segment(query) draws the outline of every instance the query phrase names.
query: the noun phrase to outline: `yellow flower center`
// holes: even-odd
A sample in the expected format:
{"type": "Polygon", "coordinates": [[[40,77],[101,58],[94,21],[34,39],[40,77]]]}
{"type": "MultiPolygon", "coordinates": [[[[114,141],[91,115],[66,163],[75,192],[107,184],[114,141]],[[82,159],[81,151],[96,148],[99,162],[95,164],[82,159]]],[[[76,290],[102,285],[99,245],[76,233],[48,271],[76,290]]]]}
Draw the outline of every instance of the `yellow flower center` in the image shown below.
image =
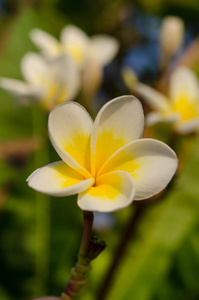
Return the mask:
{"type": "Polygon", "coordinates": [[[113,185],[107,184],[104,179],[103,176],[96,178],[95,182],[89,191],[90,196],[97,197],[106,200],[114,200],[120,193],[122,183],[122,179],[118,174],[114,174],[112,179],[114,183],[113,185]]]}
{"type": "Polygon", "coordinates": [[[46,91],[47,90],[48,91],[41,103],[41,106],[45,109],[51,111],[56,105],[61,103],[68,99],[66,99],[66,88],[59,88],[61,87],[57,84],[52,84],[46,83],[47,87],[46,91]]]}
{"type": "Polygon", "coordinates": [[[196,102],[190,101],[188,97],[185,96],[187,95],[183,95],[178,98],[178,99],[171,107],[171,111],[180,113],[182,122],[183,121],[185,121],[198,117],[199,115],[199,106],[198,102],[196,102]]]}
{"type": "Polygon", "coordinates": [[[84,57],[83,52],[81,48],[75,45],[68,45],[67,48],[67,52],[80,64],[82,64],[84,57]]]}

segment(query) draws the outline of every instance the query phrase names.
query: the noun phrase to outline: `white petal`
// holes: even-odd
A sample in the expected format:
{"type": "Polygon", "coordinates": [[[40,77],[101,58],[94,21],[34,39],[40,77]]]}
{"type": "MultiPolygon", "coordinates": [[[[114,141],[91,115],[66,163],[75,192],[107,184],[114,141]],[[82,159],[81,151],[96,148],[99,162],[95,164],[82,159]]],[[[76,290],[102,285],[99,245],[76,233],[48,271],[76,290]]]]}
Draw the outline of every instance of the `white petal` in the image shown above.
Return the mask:
{"type": "Polygon", "coordinates": [[[89,211],[106,212],[110,212],[118,210],[126,207],[132,203],[134,196],[135,192],[134,183],[131,176],[127,173],[122,171],[114,172],[98,177],[96,181],[95,186],[94,186],[83,192],[78,195],[78,204],[81,209],[89,211]]]}
{"type": "Polygon", "coordinates": [[[138,83],[133,86],[133,90],[141,96],[146,103],[154,109],[155,109],[159,111],[165,111],[169,109],[169,103],[167,98],[162,94],[149,86],[146,85],[141,83],[138,83]]]}
{"type": "Polygon", "coordinates": [[[64,46],[67,52],[68,53],[76,60],[79,65],[83,65],[88,54],[89,49],[90,45],[90,40],[86,33],[84,32],[79,28],[73,25],[66,25],[61,32],[61,42],[64,46]]]}
{"type": "Polygon", "coordinates": [[[139,200],[146,199],[154,195],[164,189],[169,182],[172,178],[176,170],[178,162],[175,152],[171,148],[165,144],[159,141],[151,139],[142,139],[130,143],[119,150],[111,157],[100,171],[98,175],[105,174],[112,171],[122,170],[130,173],[135,183],[136,194],[134,199],[139,200]]]}
{"type": "Polygon", "coordinates": [[[42,193],[53,196],[60,196],[60,197],[77,194],[89,188],[94,182],[94,178],[86,179],[80,174],[62,162],[57,162],[45,166],[38,169],[31,174],[27,180],[30,187],[42,193]]]}
{"type": "Polygon", "coordinates": [[[0,86],[4,89],[14,94],[22,94],[27,93],[30,89],[30,85],[27,84],[22,81],[14,79],[4,78],[5,77],[0,77],[0,86]]]}
{"type": "Polygon", "coordinates": [[[59,55],[60,51],[60,44],[53,36],[46,32],[42,30],[38,29],[34,29],[30,32],[30,36],[32,40],[42,51],[45,55],[50,56],[55,56],[59,55]]]}
{"type": "Polygon", "coordinates": [[[47,71],[47,64],[43,57],[35,53],[27,53],[23,58],[21,64],[22,72],[24,76],[24,77],[29,83],[37,85],[40,85],[43,79],[44,78],[45,78],[47,71]]]}
{"type": "Polygon", "coordinates": [[[66,55],[62,55],[57,58],[50,60],[47,67],[48,67],[46,76],[43,81],[42,85],[45,85],[46,95],[43,100],[43,104],[48,110],[52,110],[54,106],[65,101],[72,100],[74,99],[78,92],[80,87],[80,75],[79,70],[74,62],[70,56],[66,55]]]}
{"type": "Polygon", "coordinates": [[[143,132],[144,122],[144,118],[142,106],[139,100],[132,96],[123,96],[114,99],[106,104],[102,108],[99,112],[94,123],[93,129],[91,137],[91,152],[92,158],[91,166],[93,175],[97,172],[106,160],[115,152],[120,148],[126,144],[141,137],[143,132]]]}
{"type": "Polygon", "coordinates": [[[91,37],[91,49],[92,53],[100,63],[102,66],[106,66],[107,64],[111,62],[116,55],[118,51],[119,47],[119,43],[118,42],[115,38],[105,35],[96,35],[91,37]]]}
{"type": "Polygon", "coordinates": [[[181,67],[176,68],[174,72],[172,74],[170,80],[170,97],[173,102],[178,102],[180,98],[185,99],[186,99],[190,102],[198,101],[199,97],[199,92],[198,81],[194,73],[189,69],[185,67],[181,66],[181,67]]]}
{"type": "Polygon", "coordinates": [[[37,87],[29,85],[21,81],[13,79],[9,79],[1,77],[0,80],[0,87],[1,87],[12,94],[16,97],[19,103],[24,104],[28,104],[38,102],[40,102],[42,97],[43,97],[43,90],[37,87]]]}
{"type": "Polygon", "coordinates": [[[62,90],[65,88],[66,90],[66,99],[64,100],[74,100],[75,97],[79,91],[80,85],[80,74],[79,69],[70,56],[66,55],[62,55],[52,64],[53,79],[59,83],[62,90]]]}
{"type": "Polygon", "coordinates": [[[151,112],[153,113],[149,113],[146,118],[146,123],[149,127],[150,126],[160,122],[171,123],[173,123],[179,120],[180,118],[180,114],[176,112],[171,112],[166,114],[162,113],[151,112]]]}
{"type": "Polygon", "coordinates": [[[90,136],[92,128],[93,122],[89,115],[86,111],[82,106],[75,102],[65,102],[57,106],[56,106],[54,110],[50,113],[49,118],[48,126],[50,139],[55,149],[65,163],[88,178],[91,177],[90,172],[90,136]]]}
{"type": "Polygon", "coordinates": [[[199,129],[199,118],[195,118],[187,121],[183,121],[176,123],[175,128],[176,131],[181,134],[189,134],[195,131],[198,131],[199,129]]]}

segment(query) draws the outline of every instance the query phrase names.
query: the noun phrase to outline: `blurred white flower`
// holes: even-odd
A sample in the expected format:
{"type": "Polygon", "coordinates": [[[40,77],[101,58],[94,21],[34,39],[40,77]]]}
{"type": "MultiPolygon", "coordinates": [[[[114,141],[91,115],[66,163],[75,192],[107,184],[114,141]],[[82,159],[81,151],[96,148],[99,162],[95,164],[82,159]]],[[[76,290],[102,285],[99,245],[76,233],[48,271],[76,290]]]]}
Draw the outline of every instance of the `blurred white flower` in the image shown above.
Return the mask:
{"type": "Polygon", "coordinates": [[[138,82],[134,85],[133,90],[141,96],[142,96],[144,101],[150,105],[156,112],[149,113],[147,117],[147,124],[150,125],[154,124],[158,122],[169,122],[173,123],[175,131],[181,134],[186,134],[190,133],[199,129],[199,86],[198,81],[194,73],[189,69],[185,67],[180,66],[174,70],[171,76],[169,89],[168,98],[164,95],[152,88],[144,84],[138,82]]]}
{"type": "Polygon", "coordinates": [[[168,16],[163,19],[161,26],[159,41],[160,41],[161,53],[161,61],[162,65],[165,65],[169,59],[182,45],[184,38],[184,25],[183,20],[178,17],[172,16],[168,16]]]}
{"type": "Polygon", "coordinates": [[[40,105],[44,108],[50,111],[56,105],[65,101],[69,100],[73,100],[77,94],[79,90],[80,84],[80,77],[79,70],[76,65],[70,57],[71,56],[64,55],[60,56],[60,57],[48,60],[45,59],[39,55],[34,53],[28,53],[22,58],[21,68],[23,75],[27,82],[19,81],[21,80],[10,79],[2,77],[0,79],[0,86],[14,95],[17,99],[19,103],[28,105],[36,103],[40,105]]]}
{"type": "Polygon", "coordinates": [[[118,41],[114,38],[110,36],[103,34],[95,35],[90,38],[86,33],[79,28],[73,25],[67,25],[62,29],[60,37],[60,42],[52,36],[46,32],[42,30],[38,29],[33,29],[30,34],[32,40],[42,51],[46,56],[51,57],[58,56],[64,53],[71,55],[78,65],[82,67],[85,65],[90,58],[97,60],[101,67],[105,66],[114,58],[118,51],[119,46],[118,41]]]}
{"type": "Polygon", "coordinates": [[[79,28],[73,25],[66,25],[62,30],[60,36],[60,42],[52,36],[46,32],[39,29],[33,29],[30,34],[32,41],[41,49],[43,54],[48,57],[56,57],[65,53],[69,55],[73,58],[77,65],[82,71],[82,96],[85,102],[85,106],[89,107],[90,103],[101,84],[103,79],[103,68],[112,61],[117,53],[119,48],[119,44],[117,40],[113,37],[104,34],[100,34],[90,37],[83,31],[79,28]]]}
{"type": "Polygon", "coordinates": [[[57,152],[63,161],[56,162],[40,168],[33,172],[27,180],[30,187],[40,192],[54,196],[64,196],[78,194],[78,205],[82,210],[104,212],[109,212],[121,209],[131,204],[133,200],[142,200],[150,197],[164,189],[171,179],[175,172],[177,167],[177,160],[176,155],[172,149],[162,142],[152,139],[140,139],[142,135],[144,126],[144,119],[143,110],[140,102],[134,96],[125,96],[116,98],[104,105],[98,114],[94,122],[82,106],[75,102],[66,102],[58,106],[50,113],[48,126],[50,139],[57,152]]]}

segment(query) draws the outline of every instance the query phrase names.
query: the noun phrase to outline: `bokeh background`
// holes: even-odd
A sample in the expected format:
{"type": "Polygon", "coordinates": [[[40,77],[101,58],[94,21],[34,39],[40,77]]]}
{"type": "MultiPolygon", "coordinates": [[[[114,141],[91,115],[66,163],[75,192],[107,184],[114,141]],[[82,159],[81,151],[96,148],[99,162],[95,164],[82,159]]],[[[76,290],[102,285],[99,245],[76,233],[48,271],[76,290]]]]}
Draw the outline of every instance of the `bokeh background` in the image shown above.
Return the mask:
{"type": "MultiPolygon", "coordinates": [[[[4,90],[0,88],[0,300],[25,300],[48,295],[60,296],[70,275],[70,271],[75,262],[80,242],[83,224],[81,211],[76,204],[76,197],[52,198],[36,193],[27,186],[26,179],[36,168],[59,159],[47,138],[47,113],[38,107],[27,107],[18,105],[14,98],[4,90]]],[[[186,63],[199,75],[199,2],[195,0],[147,0],[128,1],[120,0],[78,0],[36,0],[0,0],[0,76],[22,80],[20,61],[25,53],[38,50],[31,41],[29,35],[30,30],[36,27],[42,29],[59,38],[59,34],[64,25],[73,23],[89,35],[105,33],[116,37],[121,45],[116,57],[104,70],[104,78],[102,86],[95,96],[95,111],[104,103],[114,97],[130,93],[122,78],[123,67],[133,68],[141,81],[151,84],[161,76],[158,66],[160,24],[165,16],[174,15],[182,18],[185,24],[185,41],[169,63],[173,65],[177,59],[185,54],[190,44],[195,46],[193,53],[186,58],[186,63]]],[[[199,136],[194,134],[189,136],[175,138],[171,146],[179,153],[180,169],[174,181],[161,201],[151,200],[154,205],[148,205],[134,228],[124,254],[114,273],[112,284],[108,288],[106,294],[101,300],[132,300],[199,300],[199,145],[199,136]]],[[[98,236],[107,242],[107,248],[93,263],[93,269],[89,276],[89,285],[77,299],[84,300],[96,300],[114,256],[126,224],[135,211],[135,205],[113,214],[96,215],[95,231],[98,236]]],[[[145,133],[150,137],[154,137],[167,142],[169,127],[160,125],[145,133]]],[[[149,109],[144,106],[145,112],[149,109]]]]}

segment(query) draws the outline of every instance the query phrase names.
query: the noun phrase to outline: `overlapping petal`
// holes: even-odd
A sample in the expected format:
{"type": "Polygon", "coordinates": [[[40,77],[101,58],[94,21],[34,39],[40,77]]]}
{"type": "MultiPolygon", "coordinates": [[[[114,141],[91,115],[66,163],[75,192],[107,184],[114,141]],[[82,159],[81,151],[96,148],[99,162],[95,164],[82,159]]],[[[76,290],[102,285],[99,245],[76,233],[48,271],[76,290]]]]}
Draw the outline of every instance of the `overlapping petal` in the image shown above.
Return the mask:
{"type": "Polygon", "coordinates": [[[66,25],[68,26],[64,27],[61,33],[61,42],[65,47],[66,51],[80,64],[78,65],[83,65],[88,54],[89,49],[90,45],[90,40],[86,33],[77,27],[73,25],[66,25]]]}
{"type": "Polygon", "coordinates": [[[48,73],[43,80],[43,85],[45,86],[46,94],[43,100],[43,106],[50,110],[56,105],[65,101],[73,100],[79,91],[80,85],[80,74],[78,69],[76,65],[70,56],[66,55],[63,55],[56,58],[50,60],[48,64],[48,73]]]}
{"type": "Polygon", "coordinates": [[[143,110],[140,102],[135,97],[131,96],[123,96],[114,99],[103,106],[103,107],[98,114],[95,120],[91,137],[91,171],[93,176],[97,173],[100,168],[109,157],[120,148],[126,144],[134,140],[138,139],[142,136],[144,124],[144,119],[143,110]]]}
{"type": "Polygon", "coordinates": [[[22,74],[23,72],[24,77],[29,83],[37,85],[40,84],[43,79],[47,74],[47,66],[48,66],[44,58],[41,56],[35,53],[30,53],[32,52],[28,53],[23,57],[21,64],[22,74]]]}
{"type": "Polygon", "coordinates": [[[31,31],[30,36],[33,42],[42,50],[45,55],[50,56],[58,55],[61,49],[59,48],[61,48],[59,43],[53,36],[42,30],[36,28],[31,31]]]}
{"type": "Polygon", "coordinates": [[[78,204],[81,209],[90,211],[109,212],[117,210],[126,207],[134,200],[140,200],[148,198],[161,191],[168,184],[175,172],[177,167],[177,159],[175,154],[172,149],[165,144],[156,140],[149,139],[139,140],[142,134],[144,124],[142,107],[139,101],[132,96],[124,96],[112,100],[103,107],[98,114],[94,123],[88,114],[82,106],[74,102],[66,102],[58,106],[50,113],[49,120],[49,132],[50,138],[55,149],[63,161],[48,165],[35,171],[28,179],[28,184],[36,190],[50,195],[59,196],[64,196],[74,194],[79,194],[78,199],[78,204]]]}
{"type": "Polygon", "coordinates": [[[170,95],[171,101],[175,103],[179,101],[179,99],[187,99],[185,100],[191,103],[192,102],[198,101],[199,97],[199,92],[198,81],[194,73],[189,69],[181,66],[176,69],[172,74],[170,80],[170,95]]]}
{"type": "Polygon", "coordinates": [[[71,168],[63,162],[57,162],[45,166],[36,170],[35,172],[31,174],[27,180],[29,186],[37,191],[50,195],[55,196],[66,196],[75,194],[80,193],[92,186],[94,182],[94,178],[86,179],[80,174],[71,168]]]}
{"type": "Polygon", "coordinates": [[[133,201],[135,190],[134,183],[132,177],[126,172],[120,171],[112,172],[101,176],[96,179],[95,185],[88,189],[78,195],[78,204],[81,209],[91,211],[105,212],[109,212],[117,210],[125,207],[129,205],[133,201]]]}
{"type": "Polygon", "coordinates": [[[49,130],[49,135],[52,143],[55,149],[62,159],[66,163],[71,167],[78,171],[87,178],[91,178],[90,171],[90,138],[93,122],[86,110],[82,106],[75,102],[66,102],[57,106],[56,106],[54,110],[50,113],[49,118],[48,126],[49,130]]]}
{"type": "Polygon", "coordinates": [[[119,48],[119,44],[117,40],[115,38],[104,35],[94,35],[96,36],[92,36],[91,41],[92,52],[98,61],[102,66],[106,66],[115,56],[117,53],[119,48]]]}
{"type": "Polygon", "coordinates": [[[141,139],[133,142],[126,145],[121,149],[116,152],[105,164],[100,171],[98,175],[105,174],[112,171],[122,170],[128,172],[132,177],[135,183],[135,200],[140,200],[148,198],[161,191],[169,182],[173,176],[176,170],[178,161],[175,152],[169,147],[165,144],[159,141],[151,139],[141,139]]]}
{"type": "Polygon", "coordinates": [[[52,83],[56,82],[59,87],[59,93],[62,99],[60,99],[60,103],[63,102],[64,98],[63,96],[65,95],[65,100],[73,100],[79,91],[80,85],[80,74],[79,70],[76,65],[72,59],[69,55],[65,54],[51,61],[51,62],[50,66],[52,74],[52,83]]]}

